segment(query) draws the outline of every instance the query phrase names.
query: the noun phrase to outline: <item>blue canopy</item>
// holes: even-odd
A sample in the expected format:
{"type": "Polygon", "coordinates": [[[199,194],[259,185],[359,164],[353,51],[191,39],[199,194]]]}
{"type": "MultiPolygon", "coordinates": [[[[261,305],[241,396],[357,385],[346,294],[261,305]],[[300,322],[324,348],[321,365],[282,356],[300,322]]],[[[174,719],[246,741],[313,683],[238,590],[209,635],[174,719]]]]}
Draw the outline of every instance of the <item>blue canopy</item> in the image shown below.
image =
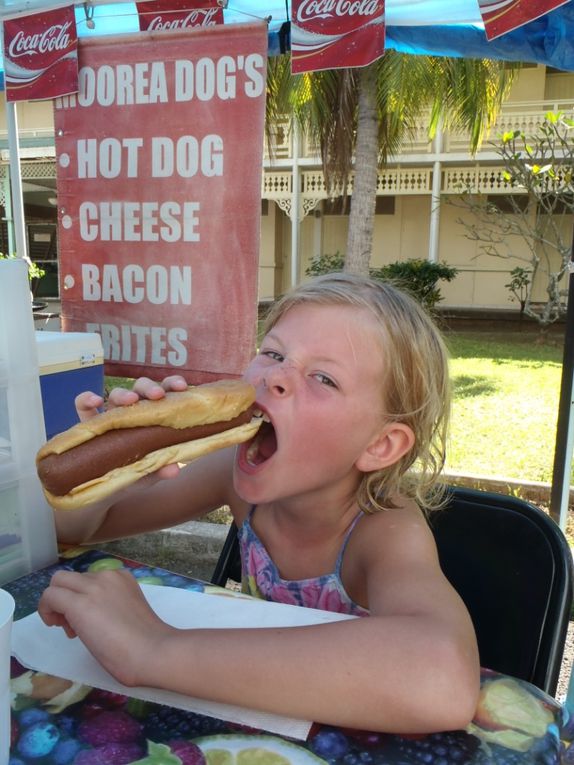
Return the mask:
{"type": "MultiPolygon", "coordinates": [[[[487,58],[538,63],[565,70],[574,70],[574,0],[530,23],[493,41],[487,41],[482,23],[477,0],[386,0],[387,46],[392,49],[413,54],[444,55],[477,58],[487,58]]],[[[290,12],[290,0],[230,0],[224,14],[227,23],[247,21],[257,18],[269,19],[270,54],[275,54],[284,51],[288,34],[279,35],[283,24],[288,23],[290,12]]],[[[94,29],[87,28],[84,3],[76,4],[77,31],[81,37],[106,34],[138,31],[138,21],[135,3],[94,0],[88,3],[89,12],[93,13],[94,29]]],[[[63,0],[0,0],[0,20],[71,4],[63,0]]]]}
{"type": "MultiPolygon", "coordinates": [[[[386,0],[387,36],[387,48],[413,54],[446,55],[457,57],[484,58],[540,63],[562,70],[574,70],[574,0],[538,19],[492,41],[487,40],[478,9],[478,0],[460,0],[456,3],[442,0],[420,0],[408,3],[403,0],[386,0]]],[[[289,39],[284,24],[289,21],[290,0],[230,0],[224,14],[226,23],[246,21],[256,18],[269,18],[269,49],[272,56],[285,51],[289,39]]],[[[76,6],[78,32],[81,37],[106,34],[139,31],[136,3],[99,4],[93,7],[94,29],[88,29],[83,5],[76,6]]]]}

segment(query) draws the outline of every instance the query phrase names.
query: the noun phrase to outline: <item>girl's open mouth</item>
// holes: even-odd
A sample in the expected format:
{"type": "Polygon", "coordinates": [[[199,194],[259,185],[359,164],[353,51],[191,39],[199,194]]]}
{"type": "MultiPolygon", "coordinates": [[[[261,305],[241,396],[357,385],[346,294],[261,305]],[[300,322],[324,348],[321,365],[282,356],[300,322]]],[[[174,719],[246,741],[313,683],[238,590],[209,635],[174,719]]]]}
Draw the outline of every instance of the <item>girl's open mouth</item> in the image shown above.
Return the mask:
{"type": "Polygon", "coordinates": [[[256,411],[254,415],[262,417],[263,421],[255,437],[247,444],[247,448],[245,452],[246,461],[252,466],[260,465],[271,457],[277,449],[277,441],[274,427],[266,413],[262,412],[256,411]]]}

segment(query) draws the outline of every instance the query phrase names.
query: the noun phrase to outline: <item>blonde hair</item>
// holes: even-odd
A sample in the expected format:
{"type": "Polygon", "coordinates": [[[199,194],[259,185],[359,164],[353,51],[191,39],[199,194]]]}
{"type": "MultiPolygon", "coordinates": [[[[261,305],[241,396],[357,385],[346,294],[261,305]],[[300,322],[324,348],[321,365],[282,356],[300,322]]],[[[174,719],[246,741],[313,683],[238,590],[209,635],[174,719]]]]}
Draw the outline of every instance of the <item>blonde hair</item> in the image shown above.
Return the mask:
{"type": "Polygon", "coordinates": [[[393,465],[382,470],[365,474],[358,489],[357,500],[360,508],[366,512],[393,507],[392,496],[398,493],[411,498],[428,511],[440,507],[442,495],[439,477],[444,465],[451,396],[446,347],[439,331],[432,320],[416,300],[390,283],[346,273],[336,272],[317,277],[295,288],[272,305],[265,321],[265,332],[269,331],[290,308],[305,303],[328,305],[348,305],[367,310],[377,319],[381,332],[381,344],[385,373],[380,383],[387,419],[404,423],[411,428],[415,436],[415,446],[393,465]]]}

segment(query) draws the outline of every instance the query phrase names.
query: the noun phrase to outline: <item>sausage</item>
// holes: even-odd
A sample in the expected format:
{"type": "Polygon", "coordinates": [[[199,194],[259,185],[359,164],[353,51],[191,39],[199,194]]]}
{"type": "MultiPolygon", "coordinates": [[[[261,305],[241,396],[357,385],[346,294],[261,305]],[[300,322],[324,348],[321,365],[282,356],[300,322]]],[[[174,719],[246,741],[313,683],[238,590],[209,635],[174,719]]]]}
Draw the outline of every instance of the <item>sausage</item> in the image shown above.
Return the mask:
{"type": "Polygon", "coordinates": [[[209,452],[248,440],[254,436],[262,421],[254,412],[255,390],[250,384],[237,380],[222,380],[215,383],[193,386],[182,392],[169,392],[159,401],[142,400],[130,406],[113,408],[54,437],[41,448],[36,459],[38,473],[46,498],[55,509],[75,509],[104,498],[165,465],[177,462],[187,462],[209,452]]]}

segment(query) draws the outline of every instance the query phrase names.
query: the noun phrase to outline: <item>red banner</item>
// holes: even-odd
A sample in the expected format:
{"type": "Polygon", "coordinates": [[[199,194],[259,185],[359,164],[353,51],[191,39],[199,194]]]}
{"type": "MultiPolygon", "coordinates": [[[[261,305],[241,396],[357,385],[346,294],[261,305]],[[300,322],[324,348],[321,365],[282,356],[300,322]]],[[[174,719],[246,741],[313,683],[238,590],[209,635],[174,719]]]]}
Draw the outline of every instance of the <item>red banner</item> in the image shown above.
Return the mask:
{"type": "Polygon", "coordinates": [[[384,0],[292,0],[291,33],[292,73],[299,73],[327,69],[365,66],[371,63],[383,54],[385,41],[384,8],[384,0]]]}
{"type": "Polygon", "coordinates": [[[139,19],[139,27],[141,31],[149,30],[153,31],[168,30],[196,27],[207,27],[224,23],[223,9],[216,0],[151,0],[136,3],[139,19]]]}
{"type": "Polygon", "coordinates": [[[78,91],[77,36],[74,9],[74,5],[67,7],[4,21],[4,59],[6,98],[9,102],[28,100],[50,99],[78,91]]]}
{"type": "Polygon", "coordinates": [[[538,18],[570,1],[568,0],[479,0],[479,5],[485,28],[486,37],[490,40],[494,39],[525,24],[538,18]]]}
{"type": "Polygon", "coordinates": [[[241,374],[254,351],[257,314],[257,287],[267,42],[267,24],[241,24],[163,33],[151,39],[141,35],[80,41],[79,94],[55,101],[55,125],[58,178],[60,277],[64,331],[97,331],[102,337],[107,374],[163,378],[167,370],[182,373],[191,384],[241,374]]]}

